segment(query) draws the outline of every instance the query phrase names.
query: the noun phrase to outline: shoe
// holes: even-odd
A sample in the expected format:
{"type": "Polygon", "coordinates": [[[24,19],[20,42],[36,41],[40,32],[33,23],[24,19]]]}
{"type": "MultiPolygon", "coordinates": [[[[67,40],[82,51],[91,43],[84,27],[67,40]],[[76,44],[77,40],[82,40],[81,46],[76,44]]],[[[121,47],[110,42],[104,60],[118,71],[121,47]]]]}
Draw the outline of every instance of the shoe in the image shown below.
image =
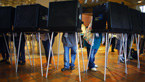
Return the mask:
{"type": "Polygon", "coordinates": [[[42,65],[44,66],[42,67],[47,67],[47,63],[46,63],[42,65]]]}
{"type": "Polygon", "coordinates": [[[98,65],[95,65],[95,68],[98,68],[98,65]]]}
{"type": "Polygon", "coordinates": [[[7,59],[6,62],[5,60],[6,64],[10,64],[10,63],[7,59]]]}
{"type": "Polygon", "coordinates": [[[120,57],[120,62],[124,63],[123,62],[125,61],[121,58],[120,57]]]}
{"type": "Polygon", "coordinates": [[[5,59],[4,59],[0,61],[0,63],[2,63],[6,61],[5,59]]]}
{"type": "Polygon", "coordinates": [[[19,60],[18,65],[21,65],[21,62],[19,60]]]}
{"type": "Polygon", "coordinates": [[[129,59],[126,59],[126,63],[128,60],[129,59]]]}
{"type": "Polygon", "coordinates": [[[75,69],[74,66],[71,66],[70,69],[73,70],[75,69]]]}
{"type": "Polygon", "coordinates": [[[22,62],[21,65],[25,65],[25,62],[22,62]]]}
{"type": "Polygon", "coordinates": [[[130,60],[133,60],[133,57],[130,56],[130,60]]]}
{"type": "Polygon", "coordinates": [[[62,68],[61,71],[69,70],[67,68],[62,68]]]}
{"type": "Polygon", "coordinates": [[[114,50],[110,52],[116,52],[114,50]]]}
{"type": "Polygon", "coordinates": [[[98,70],[96,68],[92,68],[89,70],[96,72],[98,70]]]}
{"type": "Polygon", "coordinates": [[[53,65],[50,63],[49,66],[50,67],[53,65]]]}
{"type": "Polygon", "coordinates": [[[142,56],[145,54],[141,53],[139,54],[142,56]]]}
{"type": "MultiPolygon", "coordinates": [[[[42,67],[47,67],[47,63],[46,63],[42,65],[44,66],[42,67]]],[[[50,67],[53,65],[50,63],[49,66],[50,67]]]]}
{"type": "Polygon", "coordinates": [[[126,58],[122,57],[123,60],[126,60],[124,59],[126,58]]]}

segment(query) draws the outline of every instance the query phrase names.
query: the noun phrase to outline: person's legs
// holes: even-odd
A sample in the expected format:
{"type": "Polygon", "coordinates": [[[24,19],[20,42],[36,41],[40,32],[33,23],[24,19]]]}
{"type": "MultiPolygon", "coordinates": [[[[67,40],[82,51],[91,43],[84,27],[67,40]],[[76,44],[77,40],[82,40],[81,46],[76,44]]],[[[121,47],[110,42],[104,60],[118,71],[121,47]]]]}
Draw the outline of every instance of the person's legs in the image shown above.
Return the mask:
{"type": "Polygon", "coordinates": [[[69,68],[73,70],[75,65],[74,62],[75,64],[76,54],[76,46],[72,46],[74,47],[71,47],[71,63],[70,64],[71,68],[69,68]]]}
{"type": "Polygon", "coordinates": [[[9,64],[10,64],[9,59],[9,52],[8,54],[9,46],[9,40],[7,35],[6,37],[6,44],[4,41],[4,46],[6,57],[6,63],[9,64]],[[6,45],[7,42],[7,47],[6,45]],[[8,45],[8,50],[7,48],[8,45]]]}
{"type": "Polygon", "coordinates": [[[49,41],[42,41],[42,42],[45,52],[46,60],[46,64],[48,60],[48,53],[49,55],[48,49],[47,45],[48,47],[48,43],[47,42],[49,41]]]}
{"type": "Polygon", "coordinates": [[[141,37],[140,44],[140,54],[143,54],[143,49],[144,45],[144,41],[141,37]]]}
{"type": "Polygon", "coordinates": [[[99,49],[94,49],[93,54],[93,62],[95,67],[95,62],[94,64],[95,60],[95,56],[98,50],[99,49]]]}
{"type": "MultiPolygon", "coordinates": [[[[47,65],[48,60],[48,56],[50,47],[50,44],[49,39],[45,41],[42,41],[44,47],[46,59],[46,61],[45,65],[47,65]]],[[[50,54],[50,59],[49,64],[51,64],[52,54],[52,50],[50,54]]],[[[53,46],[54,40],[53,38],[52,44],[53,46]]]]}
{"type": "MultiPolygon", "coordinates": [[[[15,39],[15,44],[17,57],[18,57],[18,49],[19,43],[19,39],[15,39]]],[[[21,56],[19,51],[19,57],[18,63],[21,64],[21,57],[20,56],[21,56]]]]}
{"type": "MultiPolygon", "coordinates": [[[[96,54],[98,49],[92,49],[91,51],[90,58],[88,66],[90,70],[95,71],[97,71],[96,67],[94,61],[95,63],[95,54],[96,54]]],[[[87,53],[89,59],[90,48],[87,48],[87,53]]]]}
{"type": "Polygon", "coordinates": [[[1,37],[0,40],[0,53],[2,54],[2,58],[3,58],[0,62],[1,63],[6,61],[5,56],[4,48],[3,41],[3,37],[1,37]]]}
{"type": "Polygon", "coordinates": [[[115,44],[115,37],[113,37],[112,40],[112,52],[114,52],[115,44]]]}
{"type": "Polygon", "coordinates": [[[91,50],[91,55],[90,52],[90,48],[87,48],[87,54],[89,59],[89,55],[90,53],[90,58],[88,66],[89,68],[90,69],[94,67],[95,67],[94,61],[95,59],[94,60],[94,56],[93,52],[94,54],[94,49],[91,50]]]}
{"type": "Polygon", "coordinates": [[[20,56],[22,61],[22,65],[26,64],[25,63],[25,40],[22,40],[21,43],[21,49],[20,47],[21,56],[20,56]]]}
{"type": "MultiPolygon", "coordinates": [[[[111,45],[112,45],[111,50],[111,52],[114,52],[114,38],[112,38],[111,45]]],[[[110,40],[110,39],[109,38],[109,40],[110,40]]]]}
{"type": "Polygon", "coordinates": [[[95,49],[92,49],[90,56],[89,65],[89,69],[96,67],[95,66],[95,62],[94,64],[96,51],[95,49]]]}
{"type": "Polygon", "coordinates": [[[65,70],[69,69],[69,47],[68,47],[64,45],[64,68],[61,69],[61,71],[65,71],[65,70]]]}

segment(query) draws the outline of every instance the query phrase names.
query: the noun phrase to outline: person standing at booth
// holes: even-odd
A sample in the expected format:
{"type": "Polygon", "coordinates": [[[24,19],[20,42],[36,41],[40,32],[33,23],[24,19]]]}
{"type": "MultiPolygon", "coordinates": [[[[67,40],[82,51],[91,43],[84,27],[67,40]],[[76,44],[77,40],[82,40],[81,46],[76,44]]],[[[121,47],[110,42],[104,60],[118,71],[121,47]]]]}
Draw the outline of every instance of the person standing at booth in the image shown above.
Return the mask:
{"type": "Polygon", "coordinates": [[[120,47],[123,43],[122,36],[122,34],[116,34],[116,41],[115,48],[117,49],[119,57],[120,62],[124,62],[123,52],[122,49],[124,48],[120,49],[120,47]],[[121,53],[119,55],[119,53],[121,49],[121,53]]]}
{"type": "Polygon", "coordinates": [[[102,33],[94,33],[94,39],[93,46],[92,43],[93,35],[91,32],[92,28],[92,22],[91,22],[87,29],[85,35],[84,36],[85,42],[84,40],[84,45],[87,49],[87,54],[89,59],[89,55],[90,53],[90,58],[88,66],[89,68],[89,70],[93,71],[97,71],[97,69],[95,69],[99,66],[95,65],[94,61],[95,63],[95,56],[100,46],[102,39],[102,33]],[[90,52],[91,44],[92,46],[92,48],[90,52]],[[91,43],[90,41],[91,39],[91,43]]]}
{"type": "MultiPolygon", "coordinates": [[[[46,59],[46,63],[42,65],[45,67],[47,66],[49,54],[50,44],[49,38],[52,39],[50,38],[52,33],[51,34],[50,32],[48,37],[48,33],[42,33],[44,34],[40,34],[40,38],[42,41],[42,42],[45,52],[46,59]]],[[[55,39],[55,35],[56,37],[57,33],[54,33],[53,39],[52,42],[52,47],[55,39]]],[[[52,50],[50,56],[49,66],[51,66],[52,52],[52,50]]],[[[38,38],[38,37],[37,36],[37,38],[38,38]]]]}
{"type": "MultiPolygon", "coordinates": [[[[6,45],[3,34],[0,34],[0,53],[2,54],[2,58],[4,59],[0,60],[0,64],[1,63],[5,62],[6,64],[10,64],[9,59],[9,55],[6,45]]],[[[7,44],[9,47],[8,42],[8,36],[6,34],[6,38],[5,36],[7,43],[7,44]]]]}
{"type": "Polygon", "coordinates": [[[73,63],[75,63],[76,55],[76,48],[77,50],[76,43],[76,38],[75,40],[76,36],[75,38],[75,33],[63,33],[62,40],[63,45],[64,49],[64,68],[61,69],[61,71],[64,71],[70,69],[70,70],[74,70],[75,68],[74,69],[75,64],[73,63]],[[71,47],[71,63],[69,63],[69,50],[71,47]]]}
{"type": "MultiPolygon", "coordinates": [[[[21,42],[20,46],[20,50],[19,57],[18,64],[23,65],[24,65],[26,61],[25,60],[25,42],[26,42],[24,33],[22,33],[21,42]]],[[[18,54],[19,41],[20,37],[20,33],[15,33],[15,43],[16,51],[18,54]]]]}

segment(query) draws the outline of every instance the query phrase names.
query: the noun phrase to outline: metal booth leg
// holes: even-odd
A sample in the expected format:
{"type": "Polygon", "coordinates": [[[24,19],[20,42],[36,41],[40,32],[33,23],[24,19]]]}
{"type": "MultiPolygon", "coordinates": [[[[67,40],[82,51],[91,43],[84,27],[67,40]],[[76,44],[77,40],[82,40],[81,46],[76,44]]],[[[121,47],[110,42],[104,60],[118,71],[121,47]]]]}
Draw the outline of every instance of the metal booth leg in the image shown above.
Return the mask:
{"type": "Polygon", "coordinates": [[[43,76],[43,71],[42,62],[42,58],[41,49],[40,36],[40,32],[38,33],[39,41],[39,49],[40,57],[41,69],[41,76],[43,76]]]}
{"type": "Polygon", "coordinates": [[[86,73],[88,68],[90,57],[91,53],[93,44],[94,42],[94,37],[95,37],[93,33],[93,37],[91,46],[89,55],[87,64],[86,71],[86,73]]]}
{"type": "Polygon", "coordinates": [[[107,62],[106,58],[107,60],[107,53],[108,43],[107,39],[108,41],[108,33],[106,33],[106,37],[105,44],[105,60],[104,73],[104,81],[106,81],[106,72],[107,62]]]}
{"type": "Polygon", "coordinates": [[[11,65],[12,63],[12,55],[11,57],[9,49],[6,39],[4,32],[3,34],[4,38],[6,47],[7,49],[7,51],[9,55],[11,60],[11,65]]]}
{"type": "Polygon", "coordinates": [[[14,33],[13,34],[13,43],[14,55],[15,60],[16,72],[17,74],[17,66],[16,57],[15,44],[14,33]]]}
{"type": "MultiPolygon", "coordinates": [[[[52,54],[54,65],[55,69],[56,68],[54,56],[53,51],[51,48],[52,54]]],[[[48,32],[49,43],[50,41],[50,36],[48,32]]],[[[52,47],[52,42],[51,45],[52,47]]],[[[52,38],[52,40],[53,40],[53,39],[52,38]]]]}
{"type": "Polygon", "coordinates": [[[58,50],[58,57],[57,66],[57,70],[59,66],[59,57],[60,45],[60,32],[59,35],[59,39],[58,50]]]}
{"type": "Polygon", "coordinates": [[[134,39],[134,35],[132,33],[131,40],[131,44],[129,48],[128,60],[130,60],[131,50],[133,43],[134,39]]]}
{"type": "Polygon", "coordinates": [[[32,65],[30,54],[27,42],[26,34],[25,33],[25,37],[27,49],[29,57],[30,63],[31,67],[32,65]]]}
{"type": "Polygon", "coordinates": [[[79,76],[79,81],[81,81],[81,77],[80,70],[80,64],[79,57],[78,44],[78,39],[77,32],[75,32],[76,42],[77,50],[77,54],[78,58],[77,56],[78,60],[78,64],[79,76]]]}
{"type": "Polygon", "coordinates": [[[137,51],[137,55],[138,59],[137,68],[140,68],[140,64],[139,53],[139,45],[140,39],[140,35],[137,36],[137,34],[135,34],[136,41],[137,51]],[[137,40],[137,38],[138,38],[138,39],[137,40]]]}
{"type": "Polygon", "coordinates": [[[46,79],[48,75],[49,64],[50,58],[50,54],[52,50],[52,45],[51,47],[52,43],[54,32],[52,32],[52,33],[50,42],[49,53],[48,57],[49,55],[48,60],[46,73],[46,79]]]}
{"type": "Polygon", "coordinates": [[[83,67],[85,73],[85,69],[84,58],[83,54],[82,43],[81,37],[80,35],[80,38],[81,50],[82,55],[83,67]]]}
{"type": "MultiPolygon", "coordinates": [[[[113,34],[111,34],[110,42],[109,40],[109,36],[108,38],[108,42],[106,43],[108,43],[107,47],[108,45],[107,50],[107,55],[106,59],[107,61],[105,62],[108,62],[108,58],[109,50],[111,43],[113,36],[113,34]]],[[[107,68],[107,65],[106,66],[107,68]]]]}
{"type": "Polygon", "coordinates": [[[18,62],[20,53],[19,55],[20,51],[21,42],[22,32],[20,34],[19,41],[18,50],[17,57],[17,61],[16,70],[16,74],[18,70],[18,62]]]}
{"type": "Polygon", "coordinates": [[[122,49],[124,44],[123,39],[123,33],[120,41],[120,48],[118,56],[118,65],[120,62],[120,57],[121,53],[123,50],[122,49]]]}
{"type": "Polygon", "coordinates": [[[11,43],[11,34],[10,34],[9,38],[10,50],[9,48],[10,54],[11,66],[12,64],[12,54],[11,43]]]}
{"type": "Polygon", "coordinates": [[[33,67],[34,65],[34,36],[32,32],[32,51],[33,63],[33,67]]]}
{"type": "Polygon", "coordinates": [[[122,46],[124,46],[124,51],[125,63],[125,72],[127,75],[127,59],[126,61],[127,57],[126,59],[127,53],[127,35],[126,33],[124,37],[125,43],[126,44],[122,46]]]}

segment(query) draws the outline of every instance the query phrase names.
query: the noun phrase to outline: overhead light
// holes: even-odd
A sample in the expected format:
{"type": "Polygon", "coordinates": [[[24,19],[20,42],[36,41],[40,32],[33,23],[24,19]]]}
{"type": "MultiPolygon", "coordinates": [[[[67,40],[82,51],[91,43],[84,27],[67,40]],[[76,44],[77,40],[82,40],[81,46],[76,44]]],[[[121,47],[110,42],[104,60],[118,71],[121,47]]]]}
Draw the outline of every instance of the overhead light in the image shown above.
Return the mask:
{"type": "Polygon", "coordinates": [[[142,1],[140,1],[142,0],[138,1],[138,3],[142,3],[142,1]]]}

